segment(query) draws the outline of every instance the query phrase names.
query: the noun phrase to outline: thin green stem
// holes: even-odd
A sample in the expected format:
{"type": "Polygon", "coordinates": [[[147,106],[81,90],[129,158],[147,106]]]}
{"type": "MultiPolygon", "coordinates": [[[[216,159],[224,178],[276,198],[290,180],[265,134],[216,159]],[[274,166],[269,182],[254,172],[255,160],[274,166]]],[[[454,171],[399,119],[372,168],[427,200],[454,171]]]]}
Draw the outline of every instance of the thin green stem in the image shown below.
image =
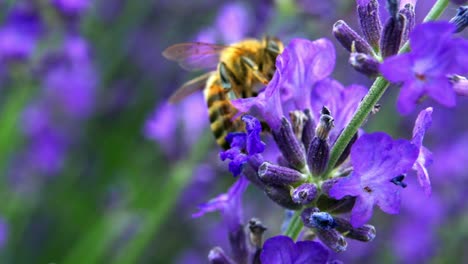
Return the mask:
{"type": "Polygon", "coordinates": [[[291,219],[287,229],[286,230],[284,234],[285,235],[290,237],[294,240],[296,240],[298,237],[303,227],[303,223],[300,216],[301,212],[300,210],[299,210],[295,212],[291,219]]]}
{"type": "MultiPolygon", "coordinates": [[[[335,144],[331,152],[329,163],[329,166],[324,174],[325,176],[329,175],[344,150],[354,135],[365,121],[370,112],[385,92],[389,85],[389,82],[382,77],[378,77],[374,82],[369,90],[368,94],[364,98],[355,114],[350,122],[340,135],[335,144]]],[[[424,22],[438,19],[448,5],[449,0],[438,0],[426,16],[424,22]]],[[[300,213],[295,213],[291,220],[289,225],[285,234],[295,239],[296,239],[302,228],[302,223],[300,220],[300,213]],[[297,221],[301,222],[299,225],[297,221]]],[[[410,48],[408,42],[400,49],[399,53],[407,52],[410,48]]]]}

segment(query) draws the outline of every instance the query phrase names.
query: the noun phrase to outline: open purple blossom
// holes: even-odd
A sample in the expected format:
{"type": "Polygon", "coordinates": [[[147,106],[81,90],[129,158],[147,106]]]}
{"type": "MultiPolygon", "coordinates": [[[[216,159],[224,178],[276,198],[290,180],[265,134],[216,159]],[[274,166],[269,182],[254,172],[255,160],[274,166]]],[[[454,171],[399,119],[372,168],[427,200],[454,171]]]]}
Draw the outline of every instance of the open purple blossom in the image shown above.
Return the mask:
{"type": "Polygon", "coordinates": [[[250,156],[261,153],[265,150],[265,143],[261,141],[260,134],[262,129],[261,124],[257,119],[253,117],[248,115],[244,115],[241,120],[244,121],[246,129],[246,133],[240,132],[229,133],[225,140],[230,144],[230,149],[220,152],[220,157],[223,161],[227,159],[231,160],[229,163],[229,169],[234,176],[238,176],[242,171],[242,167],[248,160],[250,156]]]}
{"type": "Polygon", "coordinates": [[[431,126],[432,122],[432,113],[433,109],[430,107],[420,112],[415,122],[415,125],[413,131],[413,138],[411,143],[418,147],[419,151],[419,154],[417,159],[413,166],[413,168],[417,173],[419,184],[424,188],[425,194],[429,196],[431,193],[431,185],[428,172],[427,167],[432,164],[432,153],[426,148],[422,144],[426,130],[431,126]]]}
{"type": "Polygon", "coordinates": [[[457,73],[463,73],[468,71],[467,50],[461,47],[466,47],[466,41],[453,39],[454,25],[447,22],[429,22],[417,26],[410,34],[410,38],[411,52],[391,57],[385,60],[381,66],[380,70],[383,76],[390,81],[396,83],[402,83],[401,89],[397,104],[399,112],[406,115],[412,111],[420,98],[427,95],[444,106],[451,107],[455,105],[455,92],[446,76],[457,73]]]}
{"type": "Polygon", "coordinates": [[[351,150],[351,162],[354,170],[349,176],[338,179],[329,192],[330,196],[337,199],[341,199],[348,195],[357,197],[355,204],[351,212],[351,223],[355,228],[364,225],[371,218],[374,204],[378,205],[384,212],[391,214],[395,214],[399,212],[400,204],[400,187],[392,183],[391,180],[396,177],[407,172],[413,165],[417,157],[419,152],[416,146],[405,140],[394,140],[389,136],[382,132],[371,133],[360,137],[353,146],[351,150]]]}
{"type": "Polygon", "coordinates": [[[6,222],[3,218],[0,217],[0,249],[4,249],[3,248],[7,242],[8,238],[8,226],[6,222]]]}
{"type": "Polygon", "coordinates": [[[290,237],[284,236],[275,236],[265,241],[261,255],[261,263],[266,264],[301,264],[305,263],[312,264],[323,264],[328,262],[329,252],[323,245],[318,242],[312,241],[300,241],[295,243],[290,237]]]}

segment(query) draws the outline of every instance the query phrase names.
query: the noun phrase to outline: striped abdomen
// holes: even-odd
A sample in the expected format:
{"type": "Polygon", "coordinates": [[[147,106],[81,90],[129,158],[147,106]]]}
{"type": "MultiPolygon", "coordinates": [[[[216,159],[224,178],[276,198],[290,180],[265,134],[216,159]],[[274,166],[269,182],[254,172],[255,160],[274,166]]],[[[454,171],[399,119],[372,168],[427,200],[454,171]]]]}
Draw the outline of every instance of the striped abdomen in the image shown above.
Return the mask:
{"type": "Polygon", "coordinates": [[[227,97],[225,90],[221,87],[220,82],[216,75],[214,75],[207,81],[207,85],[205,91],[205,98],[208,108],[210,124],[210,127],[216,139],[217,144],[224,149],[228,149],[230,147],[224,138],[231,132],[242,131],[243,127],[243,124],[239,117],[233,120],[233,117],[237,114],[237,110],[231,103],[227,97]]]}

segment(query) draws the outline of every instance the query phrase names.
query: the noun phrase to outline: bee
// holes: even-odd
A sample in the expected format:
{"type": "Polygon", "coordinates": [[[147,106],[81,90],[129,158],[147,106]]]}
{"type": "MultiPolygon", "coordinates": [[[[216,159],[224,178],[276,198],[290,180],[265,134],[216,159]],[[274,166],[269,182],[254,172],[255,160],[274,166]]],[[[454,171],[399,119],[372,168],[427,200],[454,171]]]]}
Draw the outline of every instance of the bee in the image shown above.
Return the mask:
{"type": "Polygon", "coordinates": [[[229,132],[241,131],[245,125],[237,117],[238,111],[232,104],[230,100],[257,96],[260,89],[272,79],[276,69],[275,64],[276,58],[284,49],[283,43],[276,38],[266,37],[262,39],[246,39],[228,46],[197,42],[175,44],[164,50],[163,57],[178,62],[181,67],[187,70],[212,70],[187,82],[174,92],[169,99],[169,103],[176,103],[191,94],[200,90],[204,90],[204,95],[208,110],[210,126],[218,145],[225,149],[230,148],[225,138],[229,132]]]}

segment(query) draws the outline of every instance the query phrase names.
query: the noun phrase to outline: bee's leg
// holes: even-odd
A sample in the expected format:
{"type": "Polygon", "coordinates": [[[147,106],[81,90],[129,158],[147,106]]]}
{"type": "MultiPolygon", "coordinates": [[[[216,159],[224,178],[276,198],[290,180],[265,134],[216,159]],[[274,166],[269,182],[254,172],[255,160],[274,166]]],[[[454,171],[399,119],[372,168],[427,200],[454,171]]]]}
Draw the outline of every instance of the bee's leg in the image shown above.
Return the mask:
{"type": "Polygon", "coordinates": [[[263,73],[260,72],[257,64],[249,58],[244,56],[241,57],[242,60],[248,68],[252,70],[252,72],[257,79],[264,84],[268,84],[269,80],[265,77],[263,73]]]}
{"type": "Polygon", "coordinates": [[[229,70],[224,62],[221,62],[219,66],[219,73],[220,77],[221,85],[225,90],[227,94],[229,99],[231,100],[239,98],[239,94],[238,96],[235,92],[235,89],[233,89],[232,84],[230,78],[230,74],[231,74],[229,70]]]}

